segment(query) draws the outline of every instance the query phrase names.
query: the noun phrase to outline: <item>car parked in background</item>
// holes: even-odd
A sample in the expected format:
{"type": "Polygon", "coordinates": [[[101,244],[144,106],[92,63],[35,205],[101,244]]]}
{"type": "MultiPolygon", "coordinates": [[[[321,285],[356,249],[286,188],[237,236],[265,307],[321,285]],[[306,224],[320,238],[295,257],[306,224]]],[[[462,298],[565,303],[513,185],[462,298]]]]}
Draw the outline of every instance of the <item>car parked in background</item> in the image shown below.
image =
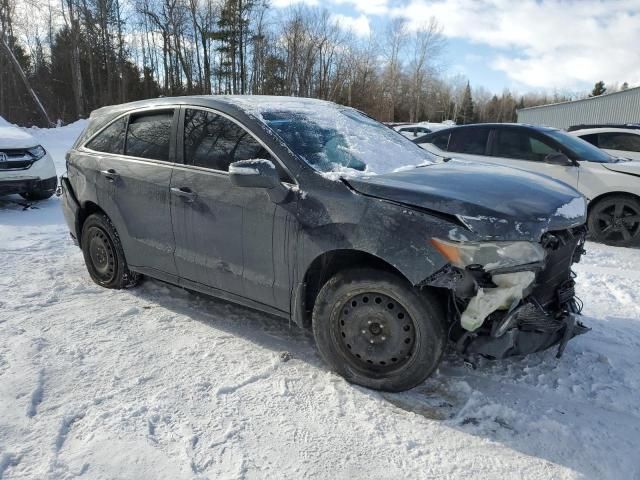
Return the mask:
{"type": "Polygon", "coordinates": [[[595,128],[583,128],[576,130],[570,130],[570,134],[580,138],[603,150],[616,157],[621,157],[640,161],[640,128],[602,127],[595,128]]]}
{"type": "Polygon", "coordinates": [[[27,200],[43,200],[52,196],[57,186],[57,177],[52,158],[40,144],[30,135],[22,129],[3,122],[0,126],[0,195],[19,194],[27,200]]]}
{"type": "Polygon", "coordinates": [[[586,201],[575,189],[547,177],[502,166],[477,166],[464,162],[433,163],[433,156],[385,126],[356,110],[324,101],[298,98],[201,96],[157,99],[103,108],[93,113],[86,129],[67,156],[67,175],[62,177],[64,216],[72,234],[81,247],[89,274],[97,284],[111,289],[134,286],[142,274],[277,315],[312,329],[320,353],[330,366],[350,381],[373,388],[396,391],[411,388],[429,376],[438,365],[448,339],[462,355],[478,354],[494,359],[537,352],[558,344],[559,354],[571,338],[588,330],[578,321],[580,308],[575,298],[571,266],[581,258],[585,234],[586,201]]]}
{"type": "Polygon", "coordinates": [[[413,124],[405,124],[392,127],[397,131],[405,136],[409,138],[415,138],[447,127],[448,125],[438,123],[424,122],[413,124]]]}
{"type": "Polygon", "coordinates": [[[566,183],[584,194],[589,202],[589,230],[594,239],[602,242],[620,246],[636,245],[640,240],[640,161],[631,161],[615,157],[585,141],[566,132],[553,128],[520,124],[476,124],[455,127],[425,135],[412,141],[440,157],[451,157],[487,163],[505,165],[543,174],[566,183]]]}

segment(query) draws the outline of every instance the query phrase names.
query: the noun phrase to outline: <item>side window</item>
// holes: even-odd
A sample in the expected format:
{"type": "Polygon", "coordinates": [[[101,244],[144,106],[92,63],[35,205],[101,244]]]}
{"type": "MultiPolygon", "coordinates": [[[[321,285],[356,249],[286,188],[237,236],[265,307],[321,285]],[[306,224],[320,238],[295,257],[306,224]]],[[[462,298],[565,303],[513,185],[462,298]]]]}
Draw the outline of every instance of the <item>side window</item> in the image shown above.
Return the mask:
{"type": "Polygon", "coordinates": [[[221,171],[227,172],[230,164],[236,161],[254,159],[267,159],[272,161],[278,170],[283,181],[292,182],[281,166],[253,136],[234,122],[222,116],[209,111],[191,109],[187,109],[185,113],[184,128],[184,152],[185,164],[203,167],[221,171]]]}
{"type": "Polygon", "coordinates": [[[162,111],[146,112],[143,114],[131,115],[126,140],[125,154],[131,156],[156,160],[169,161],[169,155],[171,132],[171,127],[173,116],[173,110],[169,111],[162,111]]]}
{"type": "Polygon", "coordinates": [[[536,160],[539,159],[544,159],[547,155],[551,153],[558,152],[558,150],[553,147],[545,142],[537,138],[529,137],[531,151],[536,160]],[[543,158],[537,158],[541,156],[543,158]]]}
{"type": "Polygon", "coordinates": [[[599,146],[598,138],[598,134],[588,134],[590,135],[585,135],[578,137],[588,142],[597,147],[599,146]]]}
{"type": "Polygon", "coordinates": [[[598,135],[599,148],[625,151],[640,152],[640,135],[625,133],[602,133],[598,135]]]}
{"type": "Polygon", "coordinates": [[[486,146],[488,137],[489,129],[485,128],[461,128],[452,131],[448,147],[448,151],[452,152],[481,155],[485,155],[486,146]]]}
{"type": "Polygon", "coordinates": [[[504,128],[505,129],[498,129],[494,140],[493,153],[494,156],[518,159],[532,161],[542,161],[550,153],[558,151],[544,141],[533,136],[524,130],[504,128]]]}
{"type": "Polygon", "coordinates": [[[87,143],[86,147],[99,152],[117,154],[123,154],[126,125],[126,115],[112,123],[95,137],[87,143]]]}
{"type": "Polygon", "coordinates": [[[432,144],[444,151],[447,151],[449,142],[450,133],[446,131],[446,133],[439,134],[432,137],[432,144]]]}

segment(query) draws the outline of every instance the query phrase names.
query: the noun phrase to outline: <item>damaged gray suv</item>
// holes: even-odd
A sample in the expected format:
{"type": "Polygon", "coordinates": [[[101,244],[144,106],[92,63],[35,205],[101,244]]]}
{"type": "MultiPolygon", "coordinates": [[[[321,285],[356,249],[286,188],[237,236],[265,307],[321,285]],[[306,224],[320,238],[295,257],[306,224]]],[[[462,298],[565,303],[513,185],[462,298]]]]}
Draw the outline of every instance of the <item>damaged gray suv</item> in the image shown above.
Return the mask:
{"type": "Polygon", "coordinates": [[[570,187],[549,178],[507,167],[454,160],[434,164],[429,153],[394,131],[355,110],[324,101],[281,97],[244,97],[202,96],[158,99],[103,108],[92,113],[88,126],[67,156],[67,173],[62,179],[64,214],[72,235],[81,248],[91,279],[108,289],[132,287],[145,275],[283,317],[312,330],[325,362],[351,382],[380,390],[399,391],[417,386],[436,369],[448,342],[465,357],[477,355],[495,359],[541,351],[557,344],[559,356],[571,338],[588,330],[578,320],[580,304],[575,297],[572,267],[584,251],[586,208],[584,197],[570,187]]]}

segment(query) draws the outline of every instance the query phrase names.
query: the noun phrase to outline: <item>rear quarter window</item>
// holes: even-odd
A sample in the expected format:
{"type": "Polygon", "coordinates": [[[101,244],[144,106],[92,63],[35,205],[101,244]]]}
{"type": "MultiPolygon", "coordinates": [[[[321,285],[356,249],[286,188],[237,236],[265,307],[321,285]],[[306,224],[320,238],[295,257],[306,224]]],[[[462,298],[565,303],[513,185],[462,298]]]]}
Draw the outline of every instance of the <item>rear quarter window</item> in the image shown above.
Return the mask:
{"type": "Polygon", "coordinates": [[[123,154],[126,128],[126,116],[117,120],[112,123],[87,143],[86,147],[92,150],[104,153],[119,154],[123,154]]]}
{"type": "Polygon", "coordinates": [[[131,117],[127,132],[125,154],[129,156],[165,161],[169,161],[169,154],[171,134],[171,129],[173,117],[173,111],[156,111],[132,116],[131,117]]]}

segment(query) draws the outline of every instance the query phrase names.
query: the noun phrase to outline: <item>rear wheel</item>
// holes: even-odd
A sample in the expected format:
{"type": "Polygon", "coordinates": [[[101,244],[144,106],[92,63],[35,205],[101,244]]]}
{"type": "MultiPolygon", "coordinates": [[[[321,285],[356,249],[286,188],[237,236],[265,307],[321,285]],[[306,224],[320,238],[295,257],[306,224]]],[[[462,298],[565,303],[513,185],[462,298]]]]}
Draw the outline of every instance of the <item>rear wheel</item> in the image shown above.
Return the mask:
{"type": "Polygon", "coordinates": [[[439,363],[446,343],[443,312],[437,299],[429,292],[419,292],[405,281],[392,273],[367,269],[358,269],[340,272],[326,283],[319,293],[313,312],[313,331],[319,351],[327,363],[350,382],[376,389],[388,391],[402,391],[412,388],[425,380],[435,369],[439,363]]]}
{"type": "Polygon", "coordinates": [[[588,220],[589,231],[594,240],[604,243],[619,246],[628,246],[640,243],[640,202],[635,197],[616,195],[601,200],[591,207],[588,220]]]}
{"type": "Polygon", "coordinates": [[[130,271],[127,265],[119,237],[115,228],[107,216],[101,213],[97,213],[89,216],[85,221],[82,228],[81,245],[87,269],[93,281],[102,287],[117,289],[128,288],[136,285],[140,279],[140,274],[130,271]]]}

